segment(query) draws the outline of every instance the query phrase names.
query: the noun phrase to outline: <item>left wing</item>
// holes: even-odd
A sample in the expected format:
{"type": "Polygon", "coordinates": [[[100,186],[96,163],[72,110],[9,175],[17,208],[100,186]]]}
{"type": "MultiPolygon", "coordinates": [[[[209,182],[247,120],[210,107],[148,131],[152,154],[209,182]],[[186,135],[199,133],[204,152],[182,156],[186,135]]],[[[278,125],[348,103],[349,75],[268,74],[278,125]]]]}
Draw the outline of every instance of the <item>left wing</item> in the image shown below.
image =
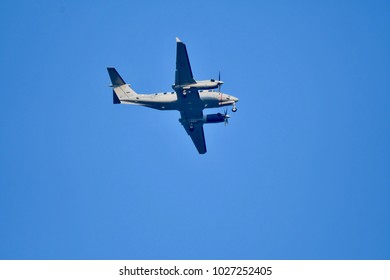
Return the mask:
{"type": "Polygon", "coordinates": [[[186,45],[176,37],[177,46],[176,59],[175,85],[186,85],[196,83],[196,82],[193,78],[193,76],[187,52],[186,45]]]}

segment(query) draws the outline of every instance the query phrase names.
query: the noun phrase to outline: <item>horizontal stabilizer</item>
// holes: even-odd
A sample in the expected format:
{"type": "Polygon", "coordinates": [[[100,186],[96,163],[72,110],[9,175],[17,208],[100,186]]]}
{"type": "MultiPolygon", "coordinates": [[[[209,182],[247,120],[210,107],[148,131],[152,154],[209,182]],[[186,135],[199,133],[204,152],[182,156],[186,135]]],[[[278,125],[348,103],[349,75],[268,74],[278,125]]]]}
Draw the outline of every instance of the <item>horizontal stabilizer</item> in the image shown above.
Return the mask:
{"type": "Polygon", "coordinates": [[[122,78],[116,70],[115,68],[109,67],[107,69],[113,86],[115,87],[117,86],[121,86],[125,84],[124,80],[122,78]]]}

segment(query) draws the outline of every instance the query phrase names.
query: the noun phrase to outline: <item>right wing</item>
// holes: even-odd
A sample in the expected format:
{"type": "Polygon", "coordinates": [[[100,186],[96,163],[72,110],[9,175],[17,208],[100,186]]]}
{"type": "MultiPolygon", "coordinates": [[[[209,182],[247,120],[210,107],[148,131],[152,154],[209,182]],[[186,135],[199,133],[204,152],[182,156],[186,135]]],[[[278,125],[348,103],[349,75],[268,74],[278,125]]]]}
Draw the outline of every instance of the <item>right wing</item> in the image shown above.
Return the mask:
{"type": "Polygon", "coordinates": [[[177,45],[176,66],[175,81],[175,85],[186,85],[196,83],[196,82],[193,78],[193,76],[189,60],[187,51],[186,46],[183,42],[178,39],[180,38],[176,38],[177,45]]]}

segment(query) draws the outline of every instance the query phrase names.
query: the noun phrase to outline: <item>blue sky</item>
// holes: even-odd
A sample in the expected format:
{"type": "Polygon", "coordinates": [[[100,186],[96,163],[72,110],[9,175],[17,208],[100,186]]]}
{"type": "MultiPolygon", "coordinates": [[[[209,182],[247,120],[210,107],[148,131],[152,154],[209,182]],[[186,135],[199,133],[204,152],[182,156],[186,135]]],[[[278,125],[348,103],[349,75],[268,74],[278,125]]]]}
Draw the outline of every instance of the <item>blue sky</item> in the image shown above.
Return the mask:
{"type": "Polygon", "coordinates": [[[2,1],[0,5],[0,79],[2,87],[0,110],[0,259],[390,259],[390,253],[390,5],[388,1],[61,1],[2,1]],[[115,66],[124,79],[139,93],[170,91],[174,80],[176,36],[186,43],[195,79],[216,78],[221,70],[224,91],[240,98],[237,113],[233,113],[228,126],[221,124],[205,126],[208,154],[200,156],[178,121],[179,112],[163,112],[140,107],[113,105],[106,66],[115,66]]]}

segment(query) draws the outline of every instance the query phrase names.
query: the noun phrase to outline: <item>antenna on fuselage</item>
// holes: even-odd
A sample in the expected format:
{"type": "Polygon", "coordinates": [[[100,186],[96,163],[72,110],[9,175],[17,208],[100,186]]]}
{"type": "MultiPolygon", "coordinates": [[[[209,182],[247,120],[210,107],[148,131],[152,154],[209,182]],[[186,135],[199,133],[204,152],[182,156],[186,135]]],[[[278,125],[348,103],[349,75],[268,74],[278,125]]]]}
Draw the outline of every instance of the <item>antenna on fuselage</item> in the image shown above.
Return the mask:
{"type": "Polygon", "coordinates": [[[221,74],[219,70],[218,82],[219,80],[218,85],[218,89],[220,97],[220,103],[222,103],[222,97],[221,88],[222,84],[220,83],[221,79],[221,74]]]}

